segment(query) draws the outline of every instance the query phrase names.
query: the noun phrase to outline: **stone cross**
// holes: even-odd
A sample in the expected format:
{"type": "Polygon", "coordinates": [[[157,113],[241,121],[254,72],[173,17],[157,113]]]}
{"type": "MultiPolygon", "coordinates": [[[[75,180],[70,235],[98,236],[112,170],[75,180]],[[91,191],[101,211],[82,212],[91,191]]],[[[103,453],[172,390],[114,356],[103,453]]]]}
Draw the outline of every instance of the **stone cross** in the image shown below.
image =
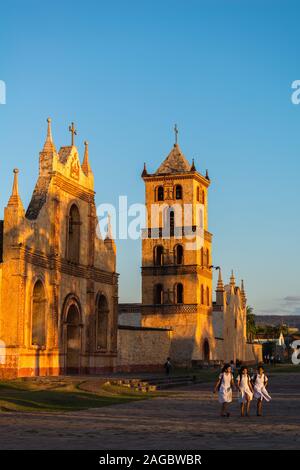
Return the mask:
{"type": "Polygon", "coordinates": [[[77,135],[77,131],[76,130],[73,122],[72,122],[70,127],[69,125],[69,133],[70,131],[72,136],[71,139],[71,145],[74,146],[74,135],[77,135]]]}
{"type": "Polygon", "coordinates": [[[178,142],[178,131],[179,133],[178,128],[176,123],[174,127],[175,137],[175,144],[179,143],[178,142]]]}

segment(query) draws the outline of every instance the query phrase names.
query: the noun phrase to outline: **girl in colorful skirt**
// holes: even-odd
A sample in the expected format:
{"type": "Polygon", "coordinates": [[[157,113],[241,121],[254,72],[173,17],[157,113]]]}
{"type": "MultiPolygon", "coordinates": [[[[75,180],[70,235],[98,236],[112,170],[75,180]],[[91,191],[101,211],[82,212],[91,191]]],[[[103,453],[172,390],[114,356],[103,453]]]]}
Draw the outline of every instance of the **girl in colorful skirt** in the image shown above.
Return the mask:
{"type": "Polygon", "coordinates": [[[271,397],[268,392],[266,388],[268,383],[268,377],[265,375],[263,366],[259,365],[257,370],[257,374],[253,375],[252,379],[252,383],[254,388],[254,396],[257,400],[257,416],[262,416],[262,410],[263,400],[266,400],[268,403],[271,399],[271,397]]]}
{"type": "Polygon", "coordinates": [[[245,409],[246,411],[246,416],[249,416],[250,409],[250,405],[253,398],[253,389],[250,377],[248,373],[248,370],[246,366],[242,366],[240,370],[239,374],[237,378],[237,385],[239,392],[239,401],[241,409],[241,416],[244,417],[245,415],[245,409]]]}
{"type": "Polygon", "coordinates": [[[219,377],[215,385],[214,392],[216,393],[218,390],[218,398],[220,403],[222,404],[221,409],[221,417],[229,417],[230,413],[227,410],[228,404],[232,402],[232,390],[234,386],[234,381],[232,372],[230,364],[225,364],[219,377]]]}

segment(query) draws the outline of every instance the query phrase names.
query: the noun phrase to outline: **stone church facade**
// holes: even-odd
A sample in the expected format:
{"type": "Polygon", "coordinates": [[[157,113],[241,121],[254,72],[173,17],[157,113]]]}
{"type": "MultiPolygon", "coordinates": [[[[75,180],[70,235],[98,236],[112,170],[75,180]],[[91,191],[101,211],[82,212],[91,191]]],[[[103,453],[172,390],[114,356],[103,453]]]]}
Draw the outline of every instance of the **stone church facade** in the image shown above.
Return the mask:
{"type": "Polygon", "coordinates": [[[142,304],[118,304],[118,275],[116,271],[116,248],[109,226],[104,240],[99,232],[96,211],[93,173],[90,165],[87,141],[82,163],[74,142],[76,131],[73,124],[69,129],[72,136],[71,145],[62,147],[56,151],[51,132],[51,120],[48,119],[47,137],[39,157],[39,173],[29,206],[25,211],[18,189],[18,170],[14,170],[12,192],[4,212],[4,220],[0,222],[0,379],[27,376],[73,374],[93,374],[123,371],[146,371],[160,369],[169,355],[177,366],[188,366],[217,361],[241,360],[251,363],[261,359],[261,347],[247,343],[246,326],[246,296],[243,284],[238,287],[232,274],[229,284],[224,286],[219,266],[212,266],[212,235],[208,229],[208,191],[210,180],[207,172],[203,175],[186,159],[177,143],[155,173],[148,173],[145,165],[142,175],[145,185],[145,203],[147,211],[147,227],[142,234],[142,304]],[[218,269],[219,277],[214,302],[212,280],[214,269],[218,269]]]}
{"type": "Polygon", "coordinates": [[[89,162],[88,143],[85,141],[85,154],[81,164],[74,140],[75,128],[71,127],[72,145],[63,147],[57,152],[51,135],[51,122],[48,118],[47,138],[39,157],[39,175],[29,206],[25,212],[18,190],[18,170],[14,170],[14,177],[12,193],[4,212],[4,219],[1,223],[0,304],[0,344],[5,347],[5,359],[0,360],[0,377],[9,377],[43,375],[55,375],[67,373],[95,373],[112,370],[117,357],[118,275],[116,271],[116,251],[114,242],[109,235],[104,241],[98,236],[93,175],[89,162]]]}

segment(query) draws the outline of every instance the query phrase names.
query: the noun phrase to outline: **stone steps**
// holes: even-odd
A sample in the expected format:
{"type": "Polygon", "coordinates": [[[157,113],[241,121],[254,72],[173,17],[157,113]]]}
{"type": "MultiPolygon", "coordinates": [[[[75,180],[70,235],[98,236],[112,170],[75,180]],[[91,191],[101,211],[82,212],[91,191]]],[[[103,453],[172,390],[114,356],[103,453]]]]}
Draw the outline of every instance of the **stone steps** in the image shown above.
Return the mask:
{"type": "Polygon", "coordinates": [[[151,377],[143,380],[138,378],[121,379],[111,380],[109,382],[113,385],[124,387],[132,390],[144,393],[149,392],[154,392],[160,390],[191,385],[197,383],[196,377],[191,375],[187,375],[185,376],[161,376],[151,377]]]}

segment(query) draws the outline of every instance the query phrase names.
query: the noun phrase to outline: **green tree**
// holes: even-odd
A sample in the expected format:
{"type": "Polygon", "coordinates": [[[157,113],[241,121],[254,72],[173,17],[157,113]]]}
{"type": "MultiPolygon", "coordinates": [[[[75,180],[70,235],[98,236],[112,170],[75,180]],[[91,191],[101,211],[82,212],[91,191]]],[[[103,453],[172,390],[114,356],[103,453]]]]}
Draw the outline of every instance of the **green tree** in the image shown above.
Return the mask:
{"type": "Polygon", "coordinates": [[[246,325],[247,337],[248,341],[253,341],[257,332],[257,328],[255,322],[255,314],[253,313],[253,309],[251,306],[247,306],[246,309],[246,325]]]}

